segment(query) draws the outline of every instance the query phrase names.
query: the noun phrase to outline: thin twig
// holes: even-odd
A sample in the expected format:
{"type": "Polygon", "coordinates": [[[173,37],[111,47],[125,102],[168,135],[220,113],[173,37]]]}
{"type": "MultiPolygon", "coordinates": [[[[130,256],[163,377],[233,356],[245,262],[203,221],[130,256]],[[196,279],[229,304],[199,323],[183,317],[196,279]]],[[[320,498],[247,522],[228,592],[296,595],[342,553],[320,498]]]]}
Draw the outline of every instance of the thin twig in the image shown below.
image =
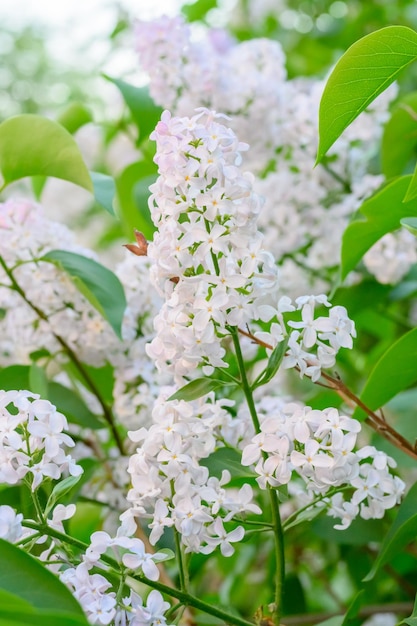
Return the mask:
{"type": "MultiPolygon", "coordinates": [[[[333,390],[347,403],[352,406],[356,406],[363,410],[367,415],[367,422],[372,428],[386,439],[413,459],[417,459],[417,452],[413,445],[408,441],[386,422],[384,417],[379,416],[376,412],[372,410],[353,393],[345,384],[337,374],[333,377],[329,374],[322,371],[321,375],[329,384],[325,386],[333,390]]],[[[260,346],[273,351],[273,346],[259,339],[251,333],[239,328],[238,332],[260,346]]],[[[323,383],[316,381],[316,383],[323,387],[323,383]]],[[[299,371],[299,368],[294,368],[299,371]]]]}

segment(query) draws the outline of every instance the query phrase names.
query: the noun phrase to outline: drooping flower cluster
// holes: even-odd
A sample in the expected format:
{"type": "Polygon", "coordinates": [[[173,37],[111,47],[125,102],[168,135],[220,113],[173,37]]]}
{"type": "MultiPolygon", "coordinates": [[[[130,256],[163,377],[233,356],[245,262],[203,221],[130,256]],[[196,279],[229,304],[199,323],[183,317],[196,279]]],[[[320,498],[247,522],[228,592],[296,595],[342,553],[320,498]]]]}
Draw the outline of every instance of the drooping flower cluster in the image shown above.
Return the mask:
{"type": "Polygon", "coordinates": [[[366,519],[383,517],[385,510],[394,507],[399,501],[404,492],[405,486],[402,480],[389,471],[397,465],[392,458],[371,446],[355,449],[361,426],[358,421],[340,414],[336,408],[319,410],[293,403],[285,404],[280,399],[264,398],[259,406],[260,432],[248,440],[243,441],[242,462],[244,466],[253,465],[258,476],[257,481],[260,487],[265,489],[267,485],[274,487],[289,483],[294,474],[303,479],[309,500],[320,495],[325,496],[330,490],[329,499],[325,500],[330,516],[341,518],[341,524],[336,524],[335,528],[342,529],[347,528],[355,517],[360,516],[366,519]],[[341,487],[350,487],[350,495],[345,491],[333,495],[330,491],[341,487]]]}
{"type": "Polygon", "coordinates": [[[27,391],[0,391],[0,408],[1,412],[0,429],[0,482],[11,485],[19,483],[23,479],[28,480],[33,492],[45,478],[59,479],[65,471],[74,476],[79,476],[83,469],[73,461],[71,456],[67,454],[66,449],[75,445],[71,437],[64,432],[68,427],[67,419],[49,401],[41,399],[37,395],[27,391]]]}
{"type": "Polygon", "coordinates": [[[151,188],[150,206],[153,220],[158,229],[147,253],[154,263],[151,272],[155,284],[165,297],[165,303],[155,319],[156,337],[148,347],[148,352],[161,370],[168,368],[179,379],[192,371],[201,363],[212,367],[225,366],[225,351],[220,339],[229,333],[228,326],[244,325],[252,320],[261,319],[264,314],[265,294],[276,289],[276,271],[273,259],[262,247],[262,235],[257,231],[256,221],[260,208],[260,199],[252,190],[252,176],[239,168],[241,160],[240,152],[248,147],[239,142],[234,133],[218,121],[221,116],[202,109],[191,118],[173,118],[166,110],[151,137],[157,141],[157,153],[155,159],[159,167],[159,178],[151,188]]]}
{"type": "Polygon", "coordinates": [[[226,409],[233,402],[206,397],[192,402],[160,399],[153,411],[154,424],[148,429],[143,428],[130,434],[131,439],[140,445],[130,461],[128,470],[131,476],[132,486],[127,497],[132,506],[121,518],[127,534],[133,533],[135,528],[134,517],[150,518],[150,542],[155,545],[167,527],[174,527],[180,534],[187,551],[209,553],[218,547],[225,556],[231,555],[234,550],[231,544],[243,538],[244,530],[240,525],[232,530],[225,529],[224,523],[231,520],[234,515],[244,512],[261,513],[259,507],[252,502],[252,488],[247,483],[238,491],[225,488],[230,479],[230,473],[225,470],[220,479],[209,475],[209,471],[201,462],[215,451],[238,425],[234,425],[230,414],[226,409]]]}

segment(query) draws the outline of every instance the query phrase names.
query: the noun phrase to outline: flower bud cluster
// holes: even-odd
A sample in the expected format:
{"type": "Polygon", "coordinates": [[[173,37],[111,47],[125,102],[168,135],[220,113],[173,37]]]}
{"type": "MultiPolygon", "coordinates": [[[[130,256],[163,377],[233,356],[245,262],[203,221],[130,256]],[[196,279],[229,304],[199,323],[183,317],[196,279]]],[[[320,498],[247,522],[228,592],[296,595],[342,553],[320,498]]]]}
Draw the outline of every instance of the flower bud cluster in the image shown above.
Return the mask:
{"type": "Polygon", "coordinates": [[[154,424],[148,429],[142,428],[138,431],[129,433],[130,438],[141,445],[131,457],[128,470],[131,476],[132,487],[127,496],[132,508],[121,516],[126,534],[132,534],[135,529],[134,517],[150,518],[150,542],[155,545],[167,527],[174,527],[179,534],[187,552],[199,552],[208,553],[219,547],[223,555],[228,556],[235,552],[231,543],[242,540],[244,533],[242,526],[226,531],[223,522],[229,522],[235,514],[244,512],[261,513],[259,507],[252,503],[252,488],[247,483],[238,491],[225,488],[231,477],[228,471],[223,471],[221,479],[209,475],[209,470],[200,462],[222,445],[232,419],[226,408],[234,403],[226,400],[215,400],[210,396],[193,402],[160,399],[153,411],[154,424]]]}
{"type": "Polygon", "coordinates": [[[400,500],[405,488],[404,482],[389,471],[397,465],[392,458],[371,446],[355,449],[357,437],[362,427],[358,421],[340,414],[336,408],[318,410],[289,403],[283,406],[279,400],[274,406],[270,401],[267,414],[260,412],[260,432],[251,438],[250,442],[243,442],[242,466],[254,466],[259,486],[264,490],[268,485],[275,487],[288,483],[295,474],[304,481],[308,496],[312,499],[318,495],[324,496],[332,490],[343,487],[350,487],[349,492],[337,493],[326,500],[330,515],[341,518],[342,522],[334,527],[339,529],[346,528],[355,517],[360,516],[365,519],[383,517],[385,510],[394,507],[400,500]]]}
{"type": "Polygon", "coordinates": [[[50,478],[55,480],[60,478],[65,471],[74,476],[82,474],[82,468],[74,462],[73,458],[66,453],[66,448],[75,446],[71,437],[63,431],[68,429],[67,419],[49,401],[41,399],[37,395],[27,391],[0,391],[0,409],[1,413],[0,428],[0,482],[12,485],[19,483],[22,479],[29,480],[33,492],[44,479],[50,478]]]}
{"type": "Polygon", "coordinates": [[[154,359],[159,369],[172,371],[178,380],[193,371],[200,363],[213,367],[225,367],[225,350],[221,343],[222,338],[229,333],[228,326],[244,325],[253,320],[262,319],[265,294],[276,288],[276,269],[272,256],[263,249],[262,236],[257,230],[256,221],[261,205],[260,199],[252,190],[252,176],[240,170],[241,151],[248,147],[240,143],[233,132],[218,121],[221,116],[206,110],[201,110],[191,118],[173,118],[167,110],[151,136],[157,143],[157,153],[155,159],[159,167],[159,178],[151,188],[150,206],[153,220],[158,230],[147,252],[153,262],[152,273],[153,281],[165,298],[165,302],[155,320],[157,335],[148,347],[148,354],[154,359]]]}

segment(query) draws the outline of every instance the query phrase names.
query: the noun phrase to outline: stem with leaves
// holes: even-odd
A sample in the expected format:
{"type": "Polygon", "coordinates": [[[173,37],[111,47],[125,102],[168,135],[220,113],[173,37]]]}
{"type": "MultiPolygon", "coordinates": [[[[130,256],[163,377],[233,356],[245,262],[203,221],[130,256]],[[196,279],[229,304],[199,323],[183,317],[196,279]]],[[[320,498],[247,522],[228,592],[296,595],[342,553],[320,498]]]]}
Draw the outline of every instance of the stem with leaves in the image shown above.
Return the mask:
{"type": "MultiPolygon", "coordinates": [[[[322,371],[321,375],[328,383],[324,384],[319,381],[315,383],[333,390],[346,402],[352,406],[356,406],[362,409],[367,415],[367,422],[373,429],[395,446],[414,459],[417,459],[417,452],[416,448],[391,426],[387,423],[385,419],[372,410],[355,395],[343,382],[339,377],[333,377],[327,373],[322,371]]],[[[259,339],[248,331],[239,328],[237,332],[250,339],[255,343],[269,350],[273,351],[273,346],[259,339]]]]}
{"type": "MultiPolygon", "coordinates": [[[[254,626],[253,623],[246,620],[234,614],[230,614],[223,610],[207,603],[192,595],[187,592],[170,587],[158,581],[153,581],[142,575],[129,572],[129,578],[136,580],[173,598],[176,598],[182,605],[192,607],[219,619],[226,623],[235,626],[254,626]]],[[[87,550],[88,546],[87,544],[62,532],[56,530],[47,525],[38,524],[30,520],[25,520],[21,523],[26,527],[36,530],[41,534],[58,540],[65,544],[70,545],[75,547],[83,552],[87,550]]],[[[103,554],[100,559],[107,565],[111,567],[112,578],[121,576],[126,574],[126,569],[122,573],[120,564],[113,558],[103,554]]],[[[106,571],[107,577],[110,571],[106,571]]]]}
{"type": "MultiPolygon", "coordinates": [[[[116,427],[116,421],[112,411],[105,401],[100,391],[84,365],[78,358],[76,354],[64,339],[55,332],[51,331],[55,338],[84,379],[87,385],[96,397],[102,409],[104,418],[108,424],[117,446],[121,454],[124,455],[124,448],[122,439],[116,427]]],[[[16,280],[11,269],[9,269],[3,258],[0,255],[0,264],[10,280],[11,284],[10,289],[16,291],[41,320],[49,323],[48,316],[36,305],[27,298],[25,293],[16,280]]]]}

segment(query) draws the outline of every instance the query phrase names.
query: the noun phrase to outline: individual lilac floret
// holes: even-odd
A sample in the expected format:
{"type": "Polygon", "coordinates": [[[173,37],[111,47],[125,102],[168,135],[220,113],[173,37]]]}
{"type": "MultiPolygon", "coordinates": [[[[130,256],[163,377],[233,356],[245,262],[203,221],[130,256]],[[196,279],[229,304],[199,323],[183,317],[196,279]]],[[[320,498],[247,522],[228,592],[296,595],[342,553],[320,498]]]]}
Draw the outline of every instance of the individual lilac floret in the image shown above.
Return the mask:
{"type": "Polygon", "coordinates": [[[0,505],[0,538],[13,543],[19,540],[23,534],[23,530],[21,522],[23,521],[23,516],[21,513],[17,513],[13,508],[7,505],[0,505]]]}

